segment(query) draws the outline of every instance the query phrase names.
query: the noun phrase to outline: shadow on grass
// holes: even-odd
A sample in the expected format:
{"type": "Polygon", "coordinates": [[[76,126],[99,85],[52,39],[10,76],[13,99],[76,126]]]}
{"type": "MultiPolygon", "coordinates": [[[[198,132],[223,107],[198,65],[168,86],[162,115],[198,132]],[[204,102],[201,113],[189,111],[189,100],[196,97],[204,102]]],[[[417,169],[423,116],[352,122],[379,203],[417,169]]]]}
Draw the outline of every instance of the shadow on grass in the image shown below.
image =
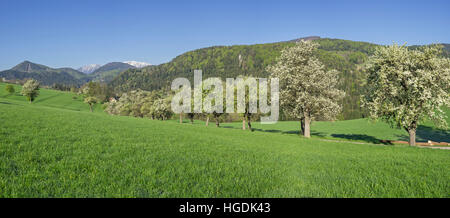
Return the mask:
{"type": "Polygon", "coordinates": [[[49,99],[55,98],[59,96],[63,95],[63,93],[57,93],[59,94],[49,96],[44,98],[38,98],[34,101],[35,103],[45,101],[49,99]]]}
{"type": "MultiPolygon", "coordinates": [[[[315,130],[311,130],[311,133],[310,131],[311,136],[315,136],[323,138],[327,136],[326,133],[314,131],[315,130]]],[[[284,131],[281,133],[286,134],[293,134],[298,135],[300,134],[300,130],[293,130],[289,131],[284,131]]]]}
{"type": "Polygon", "coordinates": [[[6,104],[11,105],[13,103],[5,102],[0,102],[0,104],[6,104]]]}
{"type": "MultiPolygon", "coordinates": [[[[221,128],[225,128],[238,129],[232,126],[220,126],[221,128]]],[[[215,124],[214,123],[214,125],[215,125],[215,124]]]]}
{"type": "MultiPolygon", "coordinates": [[[[429,140],[436,142],[450,142],[450,130],[446,130],[436,129],[428,126],[424,126],[420,125],[416,133],[417,142],[426,142],[429,140]]],[[[363,134],[331,134],[330,136],[336,138],[340,138],[350,140],[357,140],[375,144],[393,145],[392,143],[382,138],[381,139],[371,136],[363,134]]],[[[275,133],[290,134],[299,135],[301,131],[297,130],[293,130],[285,131],[274,129],[267,129],[253,128],[253,131],[258,131],[262,132],[275,133]]],[[[311,130],[311,135],[314,136],[324,138],[328,136],[326,133],[311,130]]],[[[406,131],[404,135],[396,135],[398,141],[408,141],[409,137],[406,131]]],[[[241,129],[241,127],[231,126],[220,126],[223,128],[237,129],[241,129]]]]}
{"type": "MultiPolygon", "coordinates": [[[[427,126],[420,125],[416,132],[416,141],[419,142],[426,142],[429,140],[436,142],[450,142],[450,130],[446,130],[438,129],[427,126]]],[[[400,138],[400,140],[406,141],[410,140],[409,139],[408,133],[404,135],[398,135],[396,136],[400,138]]]]}
{"type": "MultiPolygon", "coordinates": [[[[268,131],[266,128],[266,130],[254,128],[253,130],[257,131],[273,133],[291,134],[292,135],[300,135],[300,131],[299,130],[295,130],[285,131],[269,129],[268,131]]],[[[325,133],[321,132],[319,132],[312,130],[311,133],[312,136],[315,136],[324,138],[326,135],[325,133]]]]}
{"type": "Polygon", "coordinates": [[[268,133],[279,133],[282,131],[278,130],[269,130],[265,129],[264,131],[264,129],[252,128],[253,131],[270,132],[268,133]]]}
{"type": "Polygon", "coordinates": [[[355,140],[364,141],[369,143],[378,144],[392,145],[392,143],[391,142],[383,141],[372,136],[370,136],[362,134],[333,134],[330,136],[337,138],[341,138],[351,140],[355,140]]]}
{"type": "Polygon", "coordinates": [[[292,130],[288,131],[283,131],[283,134],[296,134],[296,135],[300,134],[300,131],[298,130],[292,130]]]}

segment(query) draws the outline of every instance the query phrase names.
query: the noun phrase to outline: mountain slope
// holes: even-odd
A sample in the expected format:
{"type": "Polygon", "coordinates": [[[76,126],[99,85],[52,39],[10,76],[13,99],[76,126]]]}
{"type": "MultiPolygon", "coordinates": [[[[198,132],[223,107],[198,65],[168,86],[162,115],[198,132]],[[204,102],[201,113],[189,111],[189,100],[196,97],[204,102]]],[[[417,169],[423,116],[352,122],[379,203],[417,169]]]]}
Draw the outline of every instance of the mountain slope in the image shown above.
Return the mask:
{"type": "Polygon", "coordinates": [[[90,65],[86,65],[79,68],[77,70],[86,74],[90,74],[94,72],[96,70],[102,66],[98,64],[88,64],[90,65]]]}
{"type": "Polygon", "coordinates": [[[104,82],[109,82],[116,76],[122,72],[131,68],[136,68],[132,65],[120,62],[112,62],[102,66],[94,65],[88,65],[79,69],[87,72],[92,71],[90,74],[86,74],[77,70],[70,68],[52,68],[44,65],[33,63],[29,61],[25,61],[8,70],[2,71],[0,73],[0,78],[4,78],[6,80],[20,80],[33,78],[39,81],[41,85],[48,86],[55,84],[59,84],[79,86],[89,81],[104,82]]]}
{"type": "Polygon", "coordinates": [[[25,61],[11,68],[11,70],[17,71],[30,73],[33,72],[39,73],[40,72],[48,72],[53,70],[53,69],[47,66],[33,63],[29,61],[25,61]]]}
{"type": "MultiPolygon", "coordinates": [[[[340,71],[340,82],[337,86],[346,92],[346,95],[342,102],[343,107],[343,111],[339,117],[341,119],[351,119],[364,117],[364,112],[360,107],[359,99],[364,90],[363,82],[364,80],[364,73],[362,69],[364,61],[373,53],[378,45],[365,42],[359,42],[347,40],[312,37],[307,37],[294,40],[272,43],[251,45],[217,46],[199,49],[187,52],[176,57],[171,61],[167,63],[145,67],[141,69],[131,69],[122,73],[113,80],[109,85],[118,93],[136,89],[151,90],[165,88],[169,87],[173,79],[180,77],[188,78],[192,82],[194,69],[203,69],[203,79],[210,77],[234,78],[240,75],[247,75],[255,77],[267,77],[271,74],[265,70],[269,64],[275,63],[276,59],[284,48],[295,45],[295,42],[301,39],[309,40],[313,40],[320,45],[317,55],[319,59],[323,62],[328,69],[336,69],[340,71]]],[[[448,48],[445,44],[444,49],[448,48]]]]}
{"type": "Polygon", "coordinates": [[[136,68],[135,67],[129,64],[120,62],[112,62],[102,66],[97,69],[90,75],[89,75],[91,80],[93,81],[102,82],[109,82],[113,80],[113,78],[120,74],[120,73],[132,68],[136,68]]]}
{"type": "Polygon", "coordinates": [[[8,70],[2,71],[0,73],[0,77],[9,80],[20,80],[32,78],[37,80],[43,85],[49,86],[56,83],[68,85],[74,85],[78,86],[84,83],[88,80],[85,74],[71,68],[51,68],[47,66],[33,63],[29,61],[25,61],[8,70]]]}
{"type": "Polygon", "coordinates": [[[126,61],[123,63],[129,64],[137,68],[140,68],[145,67],[151,65],[151,64],[144,62],[130,61],[126,61]]]}
{"type": "MultiPolygon", "coordinates": [[[[193,82],[193,69],[203,69],[203,78],[213,77],[230,78],[234,78],[240,75],[247,75],[257,77],[267,77],[271,74],[265,70],[267,66],[274,63],[282,50],[283,49],[296,43],[293,41],[251,45],[217,46],[190,51],[178,56],[171,61],[160,65],[146,67],[141,69],[131,69],[117,76],[109,85],[117,92],[123,92],[139,88],[146,90],[151,90],[169,87],[172,80],[178,77],[185,77],[193,82]]],[[[344,109],[340,117],[342,119],[361,118],[363,113],[358,105],[359,97],[363,90],[359,81],[363,78],[359,69],[364,61],[375,49],[376,45],[363,42],[354,42],[346,40],[322,39],[314,39],[321,45],[318,54],[319,59],[329,68],[337,69],[341,72],[340,77],[341,77],[339,87],[344,90],[347,94],[343,101],[344,109]]]]}

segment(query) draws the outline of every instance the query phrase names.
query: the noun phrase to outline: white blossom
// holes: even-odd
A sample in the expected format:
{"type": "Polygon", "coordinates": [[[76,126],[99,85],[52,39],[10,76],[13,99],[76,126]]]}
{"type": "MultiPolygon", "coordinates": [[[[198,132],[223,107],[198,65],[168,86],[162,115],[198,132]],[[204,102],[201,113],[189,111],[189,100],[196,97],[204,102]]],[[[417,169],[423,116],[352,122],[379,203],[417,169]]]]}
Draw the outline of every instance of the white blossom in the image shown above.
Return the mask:
{"type": "Polygon", "coordinates": [[[415,145],[415,132],[420,122],[427,117],[433,121],[437,126],[445,128],[447,126],[445,113],[442,111],[443,106],[450,106],[450,59],[438,57],[441,52],[441,48],[437,46],[429,46],[422,50],[410,50],[405,45],[401,46],[395,44],[391,46],[380,47],[370,59],[367,68],[368,75],[367,82],[368,93],[362,98],[362,106],[368,109],[371,118],[376,119],[380,117],[393,126],[404,128],[410,135],[410,145],[415,145]]]}
{"type": "Polygon", "coordinates": [[[304,134],[307,138],[310,136],[309,124],[315,117],[320,116],[330,120],[335,119],[335,116],[341,111],[341,106],[337,103],[344,97],[345,93],[335,87],[338,79],[338,73],[336,70],[326,71],[324,66],[315,55],[319,44],[312,42],[307,42],[302,40],[292,47],[283,50],[275,65],[268,68],[268,72],[272,72],[272,77],[279,78],[280,94],[281,105],[286,113],[301,120],[303,125],[305,125],[304,134]]]}

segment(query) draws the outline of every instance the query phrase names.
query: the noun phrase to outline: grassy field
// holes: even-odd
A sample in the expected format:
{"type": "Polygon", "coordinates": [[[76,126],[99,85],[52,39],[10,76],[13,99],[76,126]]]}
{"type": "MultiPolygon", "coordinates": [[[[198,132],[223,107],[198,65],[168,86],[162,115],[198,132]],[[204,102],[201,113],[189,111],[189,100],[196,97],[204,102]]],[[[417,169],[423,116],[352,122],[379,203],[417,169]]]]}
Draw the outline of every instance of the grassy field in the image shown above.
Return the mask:
{"type": "MultiPolygon", "coordinates": [[[[45,106],[70,110],[77,111],[89,111],[89,107],[87,104],[83,103],[83,99],[76,94],[71,92],[64,92],[55,90],[45,89],[40,89],[40,95],[33,103],[33,105],[45,106]],[[75,95],[76,99],[73,98],[75,95]]],[[[5,99],[17,101],[22,102],[26,101],[26,98],[20,94],[21,86],[17,85],[13,85],[15,89],[16,93],[10,96],[5,90],[6,83],[0,83],[0,99],[5,99]]],[[[101,105],[97,105],[93,108],[95,112],[103,112],[101,105]]]]}
{"type": "Polygon", "coordinates": [[[160,121],[107,115],[97,106],[95,113],[90,113],[88,106],[79,99],[72,99],[73,94],[50,90],[41,90],[41,95],[32,105],[26,102],[25,97],[17,95],[6,96],[4,84],[0,84],[0,197],[450,197],[450,152],[445,150],[418,148],[403,146],[358,144],[322,141],[318,135],[322,133],[327,137],[336,137],[331,134],[358,134],[376,137],[398,137],[393,129],[383,128],[379,122],[372,127],[364,120],[346,121],[330,123],[317,122],[312,128],[315,138],[305,139],[294,135],[299,125],[295,122],[280,122],[273,126],[254,124],[259,131],[252,132],[239,130],[239,123],[223,124],[223,128],[207,127],[203,125],[180,124],[174,121],[160,121]]]}
{"type": "MultiPolygon", "coordinates": [[[[350,120],[330,122],[313,122],[312,125],[311,136],[317,138],[323,138],[337,140],[347,140],[378,144],[382,144],[379,140],[391,140],[408,141],[409,137],[405,130],[397,128],[391,128],[387,123],[381,122],[374,122],[367,119],[356,119],[354,120],[350,120]]],[[[424,124],[419,126],[416,137],[417,142],[426,142],[429,140],[436,142],[450,142],[450,130],[437,129],[431,122],[424,122],[424,124]]],[[[285,121],[283,122],[279,122],[275,125],[263,125],[258,122],[254,122],[252,125],[255,131],[269,132],[272,133],[277,133],[299,136],[300,123],[297,121],[285,121]]],[[[227,123],[222,125],[223,127],[241,129],[242,127],[242,122],[236,122],[234,123],[227,123]]],[[[449,118],[450,116],[450,110],[446,110],[449,118]]],[[[450,125],[450,118],[446,120],[450,125]]]]}

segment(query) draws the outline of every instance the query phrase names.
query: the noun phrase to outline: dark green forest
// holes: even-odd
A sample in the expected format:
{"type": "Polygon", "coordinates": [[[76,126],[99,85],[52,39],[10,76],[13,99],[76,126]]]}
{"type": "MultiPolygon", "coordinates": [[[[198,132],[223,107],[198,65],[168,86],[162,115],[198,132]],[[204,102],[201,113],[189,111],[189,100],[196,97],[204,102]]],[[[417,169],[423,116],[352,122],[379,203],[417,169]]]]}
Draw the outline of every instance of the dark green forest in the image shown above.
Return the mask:
{"type": "MultiPolygon", "coordinates": [[[[110,84],[116,93],[126,92],[131,90],[140,89],[151,91],[168,87],[173,79],[179,77],[185,77],[193,82],[193,70],[198,69],[202,70],[204,79],[210,77],[232,78],[242,75],[257,77],[268,77],[270,73],[266,71],[267,65],[274,64],[282,49],[295,45],[295,40],[292,41],[251,45],[219,46],[210,47],[187,52],[178,56],[171,61],[160,65],[152,66],[140,69],[131,69],[122,73],[113,80],[110,84]]],[[[317,55],[319,59],[323,62],[328,69],[335,69],[340,71],[340,80],[339,88],[343,90],[347,93],[343,101],[343,112],[340,114],[339,119],[351,119],[363,117],[364,114],[360,107],[359,99],[363,89],[364,73],[362,69],[365,61],[374,51],[378,45],[369,43],[335,39],[315,39],[320,45],[317,55]]]]}

